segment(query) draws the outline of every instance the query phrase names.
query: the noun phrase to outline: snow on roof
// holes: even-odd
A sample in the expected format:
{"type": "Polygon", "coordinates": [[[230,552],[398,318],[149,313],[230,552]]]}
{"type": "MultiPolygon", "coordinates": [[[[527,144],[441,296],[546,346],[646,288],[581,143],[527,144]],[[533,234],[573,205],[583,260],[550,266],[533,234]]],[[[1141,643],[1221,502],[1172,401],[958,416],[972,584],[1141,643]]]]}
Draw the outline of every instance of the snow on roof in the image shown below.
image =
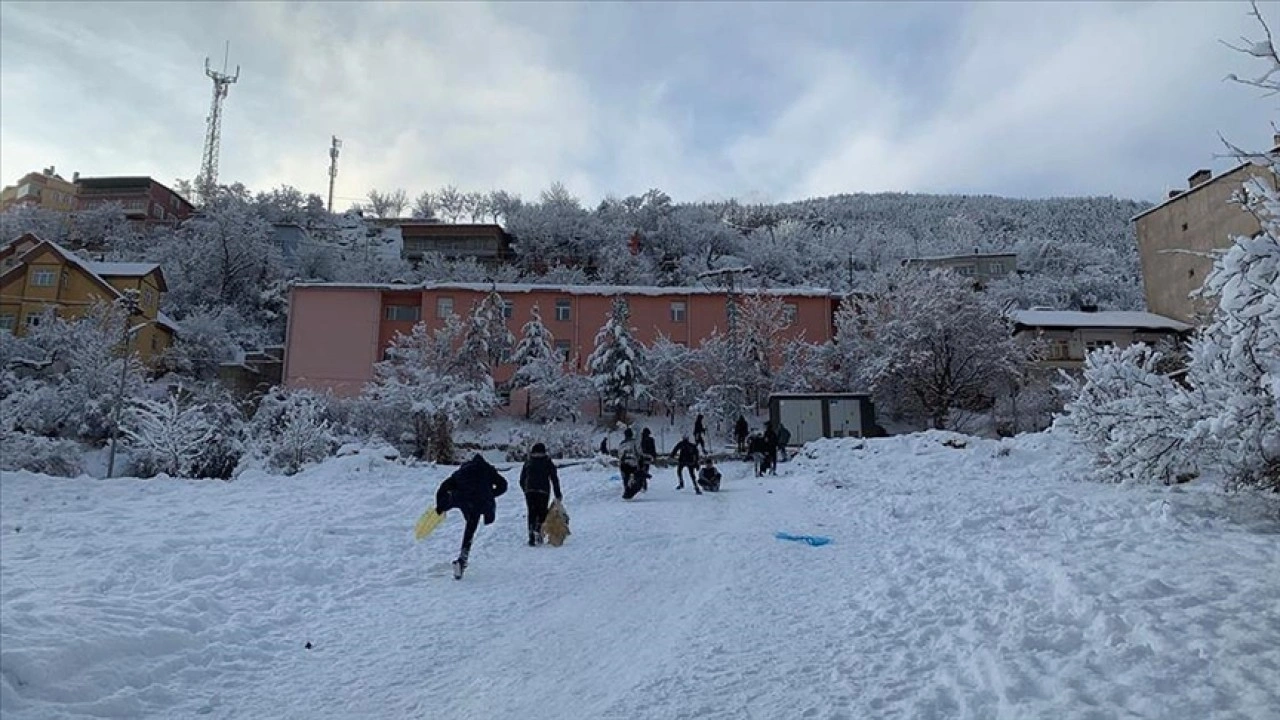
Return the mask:
{"type": "MultiPolygon", "coordinates": [[[[669,287],[610,285],[544,285],[528,283],[426,283],[418,284],[370,283],[298,282],[293,285],[297,288],[320,288],[413,291],[444,290],[487,292],[494,290],[501,294],[511,294],[535,292],[555,292],[568,295],[603,296],[621,295],[642,296],[690,295],[723,295],[724,289],[674,286],[669,287]]],[[[830,289],[807,287],[755,289],[741,289],[740,294],[748,295],[757,293],[774,296],[831,297],[835,294],[830,289]]]]}
{"type": "Polygon", "coordinates": [[[94,272],[103,276],[130,276],[139,277],[144,276],[159,268],[158,264],[152,263],[113,262],[86,261],[85,264],[94,272]]]}
{"type": "Polygon", "coordinates": [[[157,312],[157,323],[176,333],[180,332],[181,328],[179,324],[163,312],[157,312]]]}
{"type": "Polygon", "coordinates": [[[931,256],[910,257],[902,261],[904,263],[944,261],[978,259],[1005,258],[1017,258],[1017,253],[972,253],[970,254],[962,254],[931,256]]]}
{"type": "Polygon", "coordinates": [[[1076,311],[1016,310],[1011,312],[1010,316],[1017,324],[1030,327],[1111,328],[1129,328],[1155,330],[1186,331],[1191,329],[1191,325],[1153,313],[1137,311],[1112,311],[1090,312],[1076,311]]]}

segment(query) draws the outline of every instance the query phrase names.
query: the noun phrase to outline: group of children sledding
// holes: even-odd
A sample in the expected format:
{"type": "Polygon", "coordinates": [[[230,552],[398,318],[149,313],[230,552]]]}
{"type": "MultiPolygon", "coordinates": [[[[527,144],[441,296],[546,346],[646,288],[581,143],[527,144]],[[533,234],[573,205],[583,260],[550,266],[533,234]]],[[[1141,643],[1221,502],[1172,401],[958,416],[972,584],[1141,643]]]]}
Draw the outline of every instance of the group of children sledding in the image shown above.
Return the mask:
{"type": "MultiPolygon", "coordinates": [[[[487,526],[495,521],[496,499],[508,490],[507,480],[483,456],[477,454],[462,465],[443,482],[436,493],[435,512],[441,515],[451,509],[459,509],[465,521],[460,555],[452,564],[454,579],[461,579],[466,568],[473,539],[481,521],[487,526]]],[[[558,546],[569,533],[557,468],[549,456],[543,443],[535,443],[521,471],[519,484],[526,500],[529,547],[547,542],[558,546]]],[[[722,477],[706,449],[703,415],[697,415],[692,442],[686,434],[669,454],[677,463],[677,489],[683,489],[686,470],[696,495],[719,491],[722,477]]],[[[655,439],[646,427],[637,441],[632,428],[626,428],[617,452],[624,499],[630,499],[647,490],[651,466],[658,456],[655,439]]],[[[739,450],[751,456],[758,477],[769,471],[775,475],[779,451],[784,452],[791,435],[783,425],[776,429],[767,422],[763,433],[750,434],[746,419],[740,416],[734,428],[739,450]]]]}
{"type": "MultiPolygon", "coordinates": [[[[454,578],[460,580],[466,568],[473,539],[481,520],[487,525],[494,523],[496,512],[496,498],[507,492],[508,484],[502,474],[479,453],[464,463],[441,484],[436,493],[435,512],[442,515],[450,509],[458,509],[464,517],[465,525],[459,556],[452,564],[454,578]]],[[[558,547],[569,533],[568,516],[563,507],[563,497],[555,464],[550,458],[543,443],[535,443],[522,469],[519,483],[525,497],[527,513],[528,545],[532,547],[548,542],[558,547]]]]}

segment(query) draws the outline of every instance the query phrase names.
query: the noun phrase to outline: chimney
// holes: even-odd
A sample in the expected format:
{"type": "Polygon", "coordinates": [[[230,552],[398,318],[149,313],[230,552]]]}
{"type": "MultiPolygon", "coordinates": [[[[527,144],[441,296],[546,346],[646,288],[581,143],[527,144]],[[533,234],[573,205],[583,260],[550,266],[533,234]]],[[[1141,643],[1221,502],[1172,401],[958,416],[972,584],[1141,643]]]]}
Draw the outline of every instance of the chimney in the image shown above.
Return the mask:
{"type": "Polygon", "coordinates": [[[50,177],[54,175],[55,170],[54,166],[50,166],[43,170],[43,174],[50,177]]]}
{"type": "Polygon", "coordinates": [[[1280,148],[1280,132],[1276,132],[1278,133],[1273,134],[1273,148],[1280,148]]]}
{"type": "Polygon", "coordinates": [[[1206,182],[1211,178],[1211,171],[1207,169],[1199,169],[1188,178],[1188,185],[1189,189],[1193,189],[1206,182]]]}
{"type": "Polygon", "coordinates": [[[80,175],[78,171],[74,171],[73,174],[72,182],[77,183],[79,179],[80,175]]]}
{"type": "Polygon", "coordinates": [[[1096,313],[1098,310],[1098,306],[1095,304],[1081,304],[1080,307],[1081,312],[1090,313],[1096,313]]]}
{"type": "Polygon", "coordinates": [[[1182,194],[1181,190],[1174,189],[1169,191],[1167,195],[1168,199],[1174,198],[1182,194]]]}

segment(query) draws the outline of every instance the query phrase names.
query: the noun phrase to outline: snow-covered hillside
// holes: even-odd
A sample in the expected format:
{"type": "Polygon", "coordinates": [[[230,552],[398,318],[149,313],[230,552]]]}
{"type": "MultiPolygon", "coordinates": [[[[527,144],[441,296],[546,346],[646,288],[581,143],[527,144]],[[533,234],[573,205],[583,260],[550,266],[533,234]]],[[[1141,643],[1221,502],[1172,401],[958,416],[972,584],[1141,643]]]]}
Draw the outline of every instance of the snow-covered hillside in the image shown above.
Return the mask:
{"type": "Polygon", "coordinates": [[[873,441],[824,441],[807,448],[777,476],[758,480],[740,463],[726,463],[725,491],[700,497],[675,489],[674,472],[660,468],[646,496],[624,503],[612,469],[589,463],[562,471],[573,533],[564,548],[524,547],[523,505],[516,491],[499,499],[499,521],[480,531],[467,577],[456,583],[446,572],[461,533],[457,516],[420,544],[411,529],[446,470],[401,466],[372,453],[338,458],[291,478],[252,476],[234,482],[62,479],[6,472],[0,483],[0,705],[4,717],[423,718],[1280,718],[1280,523],[1255,499],[1206,491],[1077,483],[1081,469],[1071,450],[1049,434],[996,442],[936,432],[873,441]],[[822,548],[774,538],[776,531],[831,537],[822,548]]]}

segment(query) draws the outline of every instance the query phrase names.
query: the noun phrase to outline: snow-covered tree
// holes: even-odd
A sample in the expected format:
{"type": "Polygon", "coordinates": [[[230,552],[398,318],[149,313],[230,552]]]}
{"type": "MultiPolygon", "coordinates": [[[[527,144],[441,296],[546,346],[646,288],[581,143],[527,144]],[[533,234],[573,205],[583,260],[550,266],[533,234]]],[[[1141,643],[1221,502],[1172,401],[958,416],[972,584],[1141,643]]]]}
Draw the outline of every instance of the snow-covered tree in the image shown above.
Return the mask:
{"type": "Polygon", "coordinates": [[[747,389],[749,400],[760,405],[774,385],[774,376],[777,362],[781,359],[782,334],[791,322],[785,302],[779,296],[760,293],[752,293],[746,295],[738,304],[735,328],[734,347],[739,354],[735,379],[747,389]]]}
{"type": "Polygon", "coordinates": [[[882,403],[928,419],[933,428],[945,428],[951,410],[982,410],[989,406],[1001,384],[1021,374],[1028,366],[1028,349],[1013,339],[1012,327],[999,306],[987,295],[974,291],[968,281],[950,272],[901,269],[885,277],[882,282],[864,297],[844,304],[836,315],[837,336],[836,355],[850,389],[870,389],[882,403]]]}
{"type": "MultiPolygon", "coordinates": [[[[543,365],[547,359],[554,358],[559,362],[564,362],[557,355],[554,345],[554,338],[541,319],[540,308],[536,304],[531,310],[531,319],[522,326],[522,337],[511,354],[511,361],[517,368],[511,381],[514,388],[527,388],[539,380],[545,371],[543,365]]],[[[526,418],[532,415],[532,391],[526,397],[526,418]]]]}
{"type": "Polygon", "coordinates": [[[144,398],[134,398],[122,424],[123,435],[132,452],[135,471],[145,476],[161,473],[176,477],[193,477],[208,444],[215,438],[219,429],[210,422],[203,405],[182,403],[176,393],[161,401],[144,398]]]}
{"type": "Polygon", "coordinates": [[[694,351],[683,345],[673,342],[666,335],[662,335],[645,351],[646,366],[652,379],[649,391],[650,397],[662,407],[670,419],[674,421],[676,414],[683,412],[698,398],[699,390],[695,377],[694,351]]]}
{"type": "Polygon", "coordinates": [[[335,438],[323,398],[312,392],[304,390],[291,390],[276,387],[263,397],[249,427],[251,442],[256,454],[266,460],[269,468],[287,475],[295,474],[306,464],[323,460],[333,449],[335,438]]]}
{"type": "Polygon", "coordinates": [[[375,380],[365,389],[365,396],[396,419],[403,419],[408,423],[407,436],[416,457],[433,459],[438,462],[451,462],[453,453],[452,435],[457,425],[487,414],[499,404],[492,377],[477,371],[476,362],[461,362],[457,350],[465,330],[460,320],[451,316],[442,328],[432,333],[423,322],[418,323],[408,335],[398,334],[387,351],[387,359],[374,365],[375,380]]]}
{"type": "Polygon", "coordinates": [[[1171,481],[1191,470],[1187,462],[1183,398],[1172,379],[1156,370],[1162,355],[1145,345],[1137,343],[1122,350],[1112,347],[1100,348],[1087,355],[1080,387],[1056,425],[1072,433],[1092,448],[1098,460],[1099,476],[1116,481],[1171,481]]]}
{"type": "Polygon", "coordinates": [[[507,363],[516,340],[508,328],[504,314],[504,302],[500,294],[495,291],[486,294],[472,309],[467,325],[467,329],[459,354],[459,362],[465,366],[474,367],[478,373],[492,377],[494,366],[507,363]]]}
{"type": "Polygon", "coordinates": [[[644,364],[643,348],[634,337],[634,329],[630,327],[629,306],[623,297],[614,297],[610,316],[595,336],[595,347],[587,361],[587,369],[592,381],[606,409],[612,410],[619,419],[624,418],[629,404],[647,396],[650,380],[648,371],[644,364]]]}

